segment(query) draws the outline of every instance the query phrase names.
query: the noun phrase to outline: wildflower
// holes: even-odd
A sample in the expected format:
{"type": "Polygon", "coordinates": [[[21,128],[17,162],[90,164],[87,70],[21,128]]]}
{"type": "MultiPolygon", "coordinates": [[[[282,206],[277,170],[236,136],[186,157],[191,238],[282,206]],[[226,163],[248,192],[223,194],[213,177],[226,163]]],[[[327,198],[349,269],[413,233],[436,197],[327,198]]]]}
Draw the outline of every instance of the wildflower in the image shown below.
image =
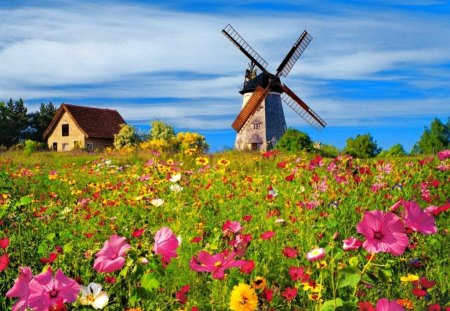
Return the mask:
{"type": "Polygon", "coordinates": [[[390,301],[388,299],[384,298],[378,300],[376,307],[376,311],[404,311],[405,309],[394,300],[390,301]]]}
{"type": "Polygon", "coordinates": [[[239,285],[233,287],[233,290],[231,294],[230,305],[230,309],[234,311],[252,311],[257,309],[258,303],[258,298],[256,294],[255,290],[248,285],[244,283],[240,283],[239,285]]]}
{"type": "Polygon", "coordinates": [[[419,276],[413,274],[409,274],[405,277],[403,276],[399,279],[403,282],[413,282],[419,280],[419,276]]]}
{"type": "Polygon", "coordinates": [[[297,293],[297,288],[294,288],[288,287],[282,292],[282,296],[288,301],[291,301],[296,297],[297,293]]]}
{"type": "Polygon", "coordinates": [[[179,303],[181,304],[185,304],[187,301],[187,296],[186,296],[190,288],[190,286],[188,285],[184,285],[181,289],[176,292],[175,296],[179,303]]]}
{"type": "Polygon", "coordinates": [[[25,310],[28,306],[28,300],[30,292],[29,284],[33,277],[31,269],[28,267],[21,267],[20,270],[19,275],[14,284],[12,288],[6,293],[6,297],[13,298],[19,298],[15,305],[13,305],[12,310],[15,311],[21,311],[25,310]]]}
{"type": "Polygon", "coordinates": [[[9,264],[9,257],[7,253],[0,256],[0,272],[5,271],[9,264]]]}
{"type": "Polygon", "coordinates": [[[126,242],[126,238],[113,235],[109,240],[105,241],[103,248],[98,252],[96,254],[96,259],[94,263],[94,269],[100,273],[104,272],[109,273],[121,269],[125,263],[125,259],[124,257],[127,251],[131,246],[126,242]]]}
{"type": "Polygon", "coordinates": [[[303,267],[294,267],[294,266],[289,268],[289,274],[291,278],[292,281],[295,281],[300,280],[301,283],[304,283],[309,281],[309,277],[311,277],[306,273],[305,272],[303,267]]]}
{"type": "Polygon", "coordinates": [[[174,192],[181,192],[183,190],[183,186],[182,188],[179,184],[173,184],[171,185],[170,185],[169,189],[174,192]]]}
{"type": "Polygon", "coordinates": [[[285,247],[282,252],[285,257],[289,258],[293,258],[297,257],[298,253],[298,252],[295,248],[289,247],[285,247]]]}
{"type": "Polygon", "coordinates": [[[308,255],[306,256],[308,261],[316,261],[324,258],[325,254],[325,250],[322,248],[316,248],[306,254],[308,255]]]}
{"type": "Polygon", "coordinates": [[[132,236],[135,237],[141,237],[145,230],[145,228],[139,228],[141,229],[137,229],[132,232],[132,236]]]}
{"type": "Polygon", "coordinates": [[[437,156],[438,155],[439,160],[443,161],[448,158],[450,158],[450,149],[445,149],[447,150],[443,150],[439,152],[438,152],[437,156]]]}
{"type": "Polygon", "coordinates": [[[316,267],[319,269],[323,269],[327,267],[327,265],[326,261],[323,261],[323,260],[319,262],[316,262],[316,267]]]}
{"type": "Polygon", "coordinates": [[[441,310],[441,306],[438,304],[432,304],[428,306],[427,311],[439,311],[441,310]]]}
{"type": "Polygon", "coordinates": [[[413,303],[411,300],[407,299],[397,299],[397,303],[402,306],[409,310],[412,310],[414,308],[413,303]]]}
{"type": "Polygon", "coordinates": [[[365,236],[367,240],[363,243],[363,247],[370,253],[388,252],[395,256],[402,255],[409,243],[409,241],[402,223],[396,215],[390,212],[385,213],[376,210],[374,211],[366,212],[362,221],[357,224],[357,231],[365,236]]]}
{"type": "Polygon", "coordinates": [[[260,238],[264,240],[268,240],[272,238],[275,234],[273,231],[267,231],[263,233],[260,236],[260,238]]]}
{"type": "Polygon", "coordinates": [[[199,157],[197,158],[196,159],[196,164],[199,165],[205,166],[209,164],[209,162],[208,158],[204,157],[199,157]]]}
{"type": "Polygon", "coordinates": [[[405,210],[403,217],[405,222],[405,225],[415,231],[424,234],[433,234],[437,232],[437,228],[433,217],[422,210],[416,202],[412,201],[404,201],[403,203],[405,210]]]}
{"type": "Polygon", "coordinates": [[[353,236],[345,240],[343,240],[343,247],[344,251],[349,251],[358,249],[363,243],[359,240],[355,238],[353,236]]]}
{"type": "Polygon", "coordinates": [[[176,183],[181,180],[181,173],[176,173],[178,174],[172,175],[169,179],[169,181],[173,182],[171,183],[176,183]]]}
{"type": "Polygon", "coordinates": [[[252,272],[255,266],[255,264],[253,260],[247,260],[249,261],[244,261],[244,262],[240,268],[240,270],[242,273],[249,274],[252,272]]]}
{"type": "Polygon", "coordinates": [[[376,311],[374,307],[371,303],[366,301],[367,302],[363,302],[361,301],[359,302],[358,303],[359,311],[376,311]]]}
{"type": "Polygon", "coordinates": [[[231,232],[232,233],[237,233],[243,229],[243,228],[239,222],[227,220],[222,227],[222,231],[225,233],[231,232]]]}
{"type": "Polygon", "coordinates": [[[224,271],[230,268],[243,266],[242,265],[246,262],[242,260],[234,260],[235,254],[237,253],[233,252],[229,253],[229,255],[227,251],[212,255],[206,251],[201,251],[198,255],[191,258],[190,264],[190,268],[195,271],[200,272],[211,272],[213,278],[222,280],[224,277],[224,271]]]}
{"type": "Polygon", "coordinates": [[[55,304],[70,303],[75,301],[80,291],[80,285],[74,280],[66,277],[62,271],[58,269],[54,277],[52,275],[52,270],[48,269],[47,271],[36,276],[30,281],[29,286],[30,293],[28,299],[29,307],[39,310],[44,310],[51,307],[55,304]]]}
{"type": "Polygon", "coordinates": [[[86,286],[81,286],[81,297],[79,298],[81,305],[91,305],[95,309],[102,309],[108,304],[109,300],[109,296],[105,291],[101,291],[102,287],[100,284],[95,283],[91,283],[86,286]]]}
{"type": "Polygon", "coordinates": [[[0,239],[0,248],[2,249],[6,249],[9,245],[9,239],[7,238],[2,238],[4,239],[0,239]]]}
{"type": "Polygon", "coordinates": [[[262,289],[266,288],[267,284],[267,279],[261,276],[257,276],[253,281],[251,285],[254,289],[262,289]]]}
{"type": "Polygon", "coordinates": [[[156,199],[152,199],[150,202],[153,206],[158,207],[163,205],[164,204],[164,200],[159,198],[154,198],[156,199]]]}
{"type": "Polygon", "coordinates": [[[217,162],[218,165],[221,166],[225,167],[229,165],[230,164],[230,160],[229,162],[228,160],[224,158],[220,158],[217,162]]]}
{"type": "Polygon", "coordinates": [[[168,263],[170,262],[171,258],[175,258],[178,256],[176,252],[179,245],[179,242],[177,238],[169,228],[164,227],[156,232],[155,237],[155,243],[153,249],[154,252],[161,255],[164,261],[168,263]]]}

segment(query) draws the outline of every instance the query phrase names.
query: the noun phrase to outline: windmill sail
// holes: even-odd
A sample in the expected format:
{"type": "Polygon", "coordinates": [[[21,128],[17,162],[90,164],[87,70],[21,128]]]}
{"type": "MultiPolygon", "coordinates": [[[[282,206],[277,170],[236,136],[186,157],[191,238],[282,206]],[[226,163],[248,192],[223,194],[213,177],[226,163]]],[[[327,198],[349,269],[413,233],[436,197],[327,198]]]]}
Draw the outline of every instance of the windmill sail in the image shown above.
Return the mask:
{"type": "Polygon", "coordinates": [[[283,89],[284,93],[281,96],[282,100],[301,117],[308,123],[315,128],[320,129],[326,126],[326,122],[321,118],[305,103],[291,90],[287,86],[283,84],[283,89]]]}
{"type": "Polygon", "coordinates": [[[258,85],[252,95],[243,108],[231,126],[237,131],[235,132],[240,132],[248,120],[253,114],[262,101],[263,101],[269,92],[269,86],[265,89],[259,86],[258,85]]]}
{"type": "Polygon", "coordinates": [[[306,29],[300,36],[284,59],[281,63],[277,69],[276,74],[277,78],[281,75],[286,77],[292,68],[303,52],[309,44],[312,39],[312,37],[308,34],[306,29]]]}
{"type": "Polygon", "coordinates": [[[239,34],[229,23],[222,31],[223,34],[237,47],[255,64],[258,68],[264,72],[266,72],[265,66],[266,68],[268,64],[239,34]]]}

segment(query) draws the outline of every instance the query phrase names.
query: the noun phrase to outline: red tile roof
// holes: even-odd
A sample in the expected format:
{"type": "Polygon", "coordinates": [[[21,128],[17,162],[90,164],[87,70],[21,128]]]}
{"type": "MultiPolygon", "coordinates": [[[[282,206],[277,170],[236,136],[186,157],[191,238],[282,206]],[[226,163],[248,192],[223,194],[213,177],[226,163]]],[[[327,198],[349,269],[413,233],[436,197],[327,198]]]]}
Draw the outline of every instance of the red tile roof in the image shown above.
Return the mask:
{"type": "Polygon", "coordinates": [[[104,138],[113,139],[115,134],[119,132],[120,128],[120,124],[126,124],[126,123],[119,113],[115,110],[87,107],[65,104],[63,103],[56,113],[50,124],[44,133],[43,138],[47,139],[53,131],[55,126],[57,125],[64,112],[68,113],[79,127],[83,131],[87,137],[94,138],[104,138]]]}

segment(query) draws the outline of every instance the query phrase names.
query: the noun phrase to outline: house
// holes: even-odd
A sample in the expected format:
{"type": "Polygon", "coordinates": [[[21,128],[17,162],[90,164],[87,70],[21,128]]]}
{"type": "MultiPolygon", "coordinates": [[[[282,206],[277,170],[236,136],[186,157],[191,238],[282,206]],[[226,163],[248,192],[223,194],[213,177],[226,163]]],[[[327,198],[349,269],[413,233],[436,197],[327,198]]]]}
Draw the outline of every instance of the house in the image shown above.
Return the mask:
{"type": "Polygon", "coordinates": [[[119,132],[121,124],[126,124],[123,118],[116,110],[87,107],[72,105],[63,103],[56,113],[54,117],[43,135],[44,140],[47,140],[48,148],[57,151],[67,151],[76,148],[84,148],[91,151],[97,149],[102,149],[113,144],[115,134],[119,132]]]}

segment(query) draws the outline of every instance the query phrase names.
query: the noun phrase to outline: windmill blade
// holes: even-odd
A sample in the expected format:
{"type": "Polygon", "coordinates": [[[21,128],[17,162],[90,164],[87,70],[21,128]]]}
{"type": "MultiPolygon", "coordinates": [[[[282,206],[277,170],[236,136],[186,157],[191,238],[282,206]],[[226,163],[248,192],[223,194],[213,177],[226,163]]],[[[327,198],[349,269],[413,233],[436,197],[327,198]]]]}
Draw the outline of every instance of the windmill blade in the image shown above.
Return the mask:
{"type": "Polygon", "coordinates": [[[281,63],[277,69],[276,74],[277,78],[281,75],[286,77],[296,62],[308,45],[313,38],[308,34],[306,29],[300,36],[284,59],[281,63]]]}
{"type": "Polygon", "coordinates": [[[259,86],[257,86],[254,92],[240,112],[239,114],[231,126],[237,131],[235,132],[240,132],[241,130],[256,110],[260,104],[265,98],[269,92],[270,83],[265,89],[259,86]]]}
{"type": "Polygon", "coordinates": [[[268,64],[242,37],[237,32],[229,23],[221,32],[239,49],[263,72],[267,72],[265,68],[268,64]]]}
{"type": "Polygon", "coordinates": [[[326,122],[321,118],[305,103],[290,89],[285,85],[283,83],[282,88],[284,92],[281,96],[282,100],[301,117],[308,123],[317,129],[320,129],[326,126],[326,122]]]}

